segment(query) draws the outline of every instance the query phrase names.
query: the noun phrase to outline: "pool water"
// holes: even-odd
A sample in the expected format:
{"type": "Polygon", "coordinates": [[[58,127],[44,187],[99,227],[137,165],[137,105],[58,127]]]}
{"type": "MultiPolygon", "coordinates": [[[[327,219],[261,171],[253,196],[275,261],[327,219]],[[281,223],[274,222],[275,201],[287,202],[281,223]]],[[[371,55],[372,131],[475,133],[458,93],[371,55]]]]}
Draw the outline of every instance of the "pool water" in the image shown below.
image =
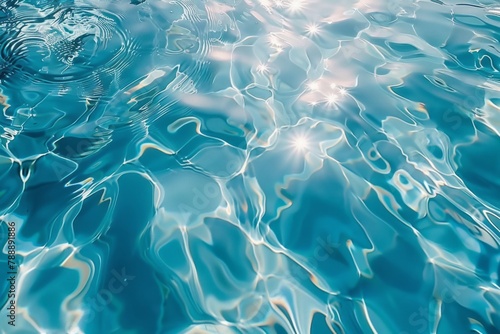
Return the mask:
{"type": "Polygon", "coordinates": [[[496,0],[131,0],[1,0],[0,5],[0,227],[3,249],[0,263],[1,315],[1,333],[298,333],[398,333],[500,333],[500,3],[496,0]],[[16,298],[9,299],[8,263],[9,221],[15,225],[16,298]],[[15,325],[9,324],[9,300],[16,302],[15,325]]]}

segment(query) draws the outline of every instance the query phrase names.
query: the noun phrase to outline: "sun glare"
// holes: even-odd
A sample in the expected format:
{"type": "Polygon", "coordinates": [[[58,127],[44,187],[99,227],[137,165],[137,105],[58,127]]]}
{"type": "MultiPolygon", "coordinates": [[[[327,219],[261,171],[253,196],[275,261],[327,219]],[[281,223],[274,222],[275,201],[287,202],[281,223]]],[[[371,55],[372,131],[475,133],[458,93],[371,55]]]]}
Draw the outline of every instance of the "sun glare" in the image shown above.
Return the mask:
{"type": "Polygon", "coordinates": [[[259,73],[263,73],[268,72],[268,66],[265,64],[261,64],[257,66],[257,70],[259,73]]]}
{"type": "Polygon", "coordinates": [[[327,97],[327,104],[331,106],[336,104],[338,100],[338,99],[337,95],[332,94],[327,97]]]}
{"type": "Polygon", "coordinates": [[[311,25],[306,26],[306,31],[308,35],[313,36],[317,35],[319,33],[319,29],[318,25],[314,24],[309,24],[311,25]]]}
{"type": "Polygon", "coordinates": [[[288,10],[289,9],[292,13],[301,12],[303,9],[303,4],[301,0],[292,0],[289,4],[288,10]]]}
{"type": "Polygon", "coordinates": [[[298,135],[293,141],[293,144],[296,150],[302,151],[306,149],[308,145],[308,141],[306,137],[302,135],[298,135]]]}

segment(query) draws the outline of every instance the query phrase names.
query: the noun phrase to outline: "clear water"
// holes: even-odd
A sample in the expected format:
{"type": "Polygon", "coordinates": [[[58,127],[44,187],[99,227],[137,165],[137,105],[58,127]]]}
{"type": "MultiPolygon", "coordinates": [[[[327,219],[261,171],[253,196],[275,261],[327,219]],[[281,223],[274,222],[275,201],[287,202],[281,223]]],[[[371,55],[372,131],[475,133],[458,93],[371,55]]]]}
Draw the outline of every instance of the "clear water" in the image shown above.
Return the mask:
{"type": "MultiPolygon", "coordinates": [[[[1,0],[0,5],[0,135],[0,214],[3,221],[17,223],[17,326],[7,324],[7,247],[0,258],[1,331],[7,333],[500,333],[500,46],[500,3],[496,0],[386,0],[205,0],[100,1],[96,0],[1,0]]],[[[7,241],[7,224],[1,223],[2,241],[7,241]]]]}

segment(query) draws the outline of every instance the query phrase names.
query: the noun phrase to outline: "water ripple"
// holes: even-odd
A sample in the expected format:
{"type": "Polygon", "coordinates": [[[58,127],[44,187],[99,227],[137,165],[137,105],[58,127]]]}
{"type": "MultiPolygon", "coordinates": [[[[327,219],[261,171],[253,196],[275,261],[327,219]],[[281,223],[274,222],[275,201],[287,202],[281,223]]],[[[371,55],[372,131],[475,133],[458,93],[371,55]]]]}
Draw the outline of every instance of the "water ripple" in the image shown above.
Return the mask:
{"type": "MultiPolygon", "coordinates": [[[[17,265],[16,328],[3,319],[0,330],[11,333],[450,333],[497,333],[500,323],[499,265],[500,261],[500,161],[496,154],[500,149],[500,7],[493,1],[342,0],[334,2],[316,0],[190,1],[9,0],[0,2],[0,214],[3,222],[16,222],[17,265]]],[[[7,238],[7,226],[0,224],[2,238],[7,238]]]]}

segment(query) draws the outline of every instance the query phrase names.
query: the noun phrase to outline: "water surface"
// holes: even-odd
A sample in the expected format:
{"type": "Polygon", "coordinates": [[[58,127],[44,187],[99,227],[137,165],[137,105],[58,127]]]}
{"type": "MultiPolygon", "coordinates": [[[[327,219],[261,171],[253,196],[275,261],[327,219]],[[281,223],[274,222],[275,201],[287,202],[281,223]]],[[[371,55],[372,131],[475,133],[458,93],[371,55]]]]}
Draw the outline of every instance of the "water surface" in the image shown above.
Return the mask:
{"type": "MultiPolygon", "coordinates": [[[[0,217],[17,224],[17,261],[19,265],[16,328],[5,321],[7,283],[2,277],[2,332],[9,333],[480,333],[500,333],[500,195],[500,6],[498,1],[322,0],[163,0],[103,1],[93,0],[9,0],[0,2],[0,176],[0,217]]],[[[8,260],[3,256],[0,264],[2,276],[8,260]]],[[[6,239],[7,224],[2,224],[2,239],[6,239]]]]}

